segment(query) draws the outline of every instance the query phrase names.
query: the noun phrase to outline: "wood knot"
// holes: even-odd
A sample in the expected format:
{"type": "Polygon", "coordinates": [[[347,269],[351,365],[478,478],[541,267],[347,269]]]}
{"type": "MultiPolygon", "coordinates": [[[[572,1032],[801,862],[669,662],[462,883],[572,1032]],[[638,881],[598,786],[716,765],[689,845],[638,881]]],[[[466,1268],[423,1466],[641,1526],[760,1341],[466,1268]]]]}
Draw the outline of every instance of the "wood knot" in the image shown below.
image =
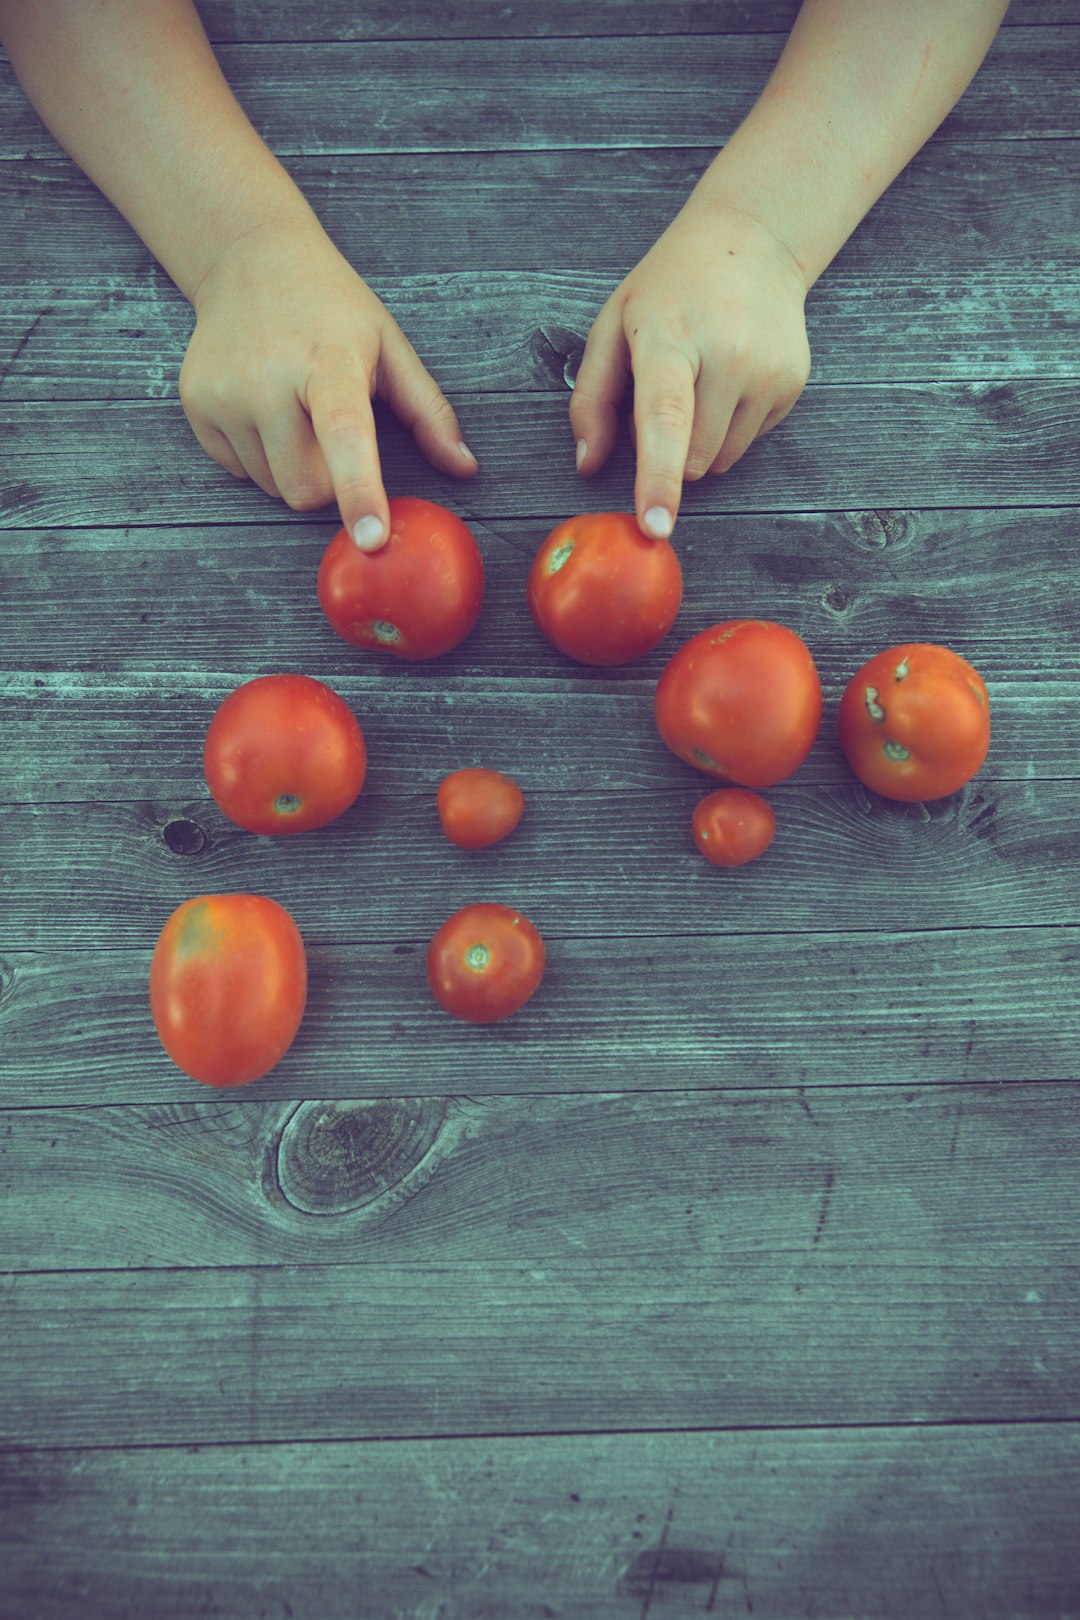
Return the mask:
{"type": "Polygon", "coordinates": [[[829,611],[839,616],[843,615],[851,605],[852,599],[851,594],[843,584],[837,583],[830,586],[821,598],[822,605],[826,607],[829,611]]]}
{"type": "Polygon", "coordinates": [[[534,364],[534,374],[538,380],[560,384],[572,389],[584,352],[585,340],[574,332],[552,322],[537,328],[530,339],[530,354],[534,364]]]}
{"type": "Polygon", "coordinates": [[[206,846],[207,838],[202,828],[193,820],[183,817],[179,817],[167,823],[162,830],[162,836],[166,845],[174,854],[189,855],[200,853],[206,846]]]}
{"type": "Polygon", "coordinates": [[[362,1208],[379,1200],[418,1167],[437,1140],[445,1115],[446,1099],[393,1098],[354,1102],[311,1102],[301,1104],[285,1125],[277,1150],[277,1181],[286,1200],[304,1214],[335,1214],[362,1208]]]}
{"type": "Polygon", "coordinates": [[[6,1005],[14,994],[15,976],[15,971],[12,965],[4,958],[0,956],[0,1007],[6,1005]]]}

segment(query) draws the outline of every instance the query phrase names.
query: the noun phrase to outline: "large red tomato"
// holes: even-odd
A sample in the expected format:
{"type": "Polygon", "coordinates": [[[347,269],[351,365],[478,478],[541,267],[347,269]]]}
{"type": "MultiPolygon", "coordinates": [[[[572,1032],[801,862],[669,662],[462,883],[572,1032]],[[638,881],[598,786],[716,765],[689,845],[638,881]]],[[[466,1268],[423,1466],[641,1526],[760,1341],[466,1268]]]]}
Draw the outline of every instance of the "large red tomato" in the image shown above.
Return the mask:
{"type": "Polygon", "coordinates": [[[452,772],[440,782],[437,792],[437,807],[443,829],[448,839],[461,849],[476,850],[489,847],[499,842],[515,829],[524,811],[525,800],[521,790],[511,778],[490,769],[471,767],[452,772]]]}
{"type": "Polygon", "coordinates": [[[699,633],[678,649],[660,677],[655,694],[655,716],[661,738],[681,759],[708,773],[747,787],[760,788],[776,784],[793,773],[805,760],[817,735],[823,699],[819,679],[810,651],[795,633],[781,624],[756,619],[723,622],[699,633]]]}
{"type": "Polygon", "coordinates": [[[678,558],[669,541],[645,538],[632,515],[614,512],[586,514],[564,521],[551,532],[536,554],[527,583],[528,606],[539,629],[558,650],[582,663],[603,666],[622,664],[641,657],[659,643],[673,625],[682,597],[682,575],[678,558]]]}
{"type": "Polygon", "coordinates": [[[204,769],[210,792],[222,811],[240,826],[254,833],[276,835],[301,833],[327,824],[354,803],[366,775],[366,751],[362,729],[347,704],[332,689],[304,674],[284,674],[256,678],[240,686],[221,703],[211,721],[204,744],[204,769]]]}
{"type": "Polygon", "coordinates": [[[533,924],[518,912],[501,904],[475,903],[460,910],[444,922],[431,941],[427,955],[427,973],[432,992],[445,1011],[473,1023],[492,1023],[516,1011],[534,994],[544,976],[545,950],[542,938],[533,924]]]}
{"type": "Polygon", "coordinates": [[[986,685],[976,670],[958,654],[942,646],[915,643],[898,646],[876,654],[851,679],[841,699],[838,716],[839,741],[853,771],[863,784],[886,797],[910,802],[934,799],[953,793],[974,776],[986,758],[990,740],[989,700],[986,685]]]}
{"type": "Polygon", "coordinates": [[[389,651],[404,659],[426,659],[442,655],[458,645],[472,629],[480,613],[484,588],[482,556],[471,532],[458,516],[437,504],[420,498],[398,497],[389,500],[390,536],[380,551],[361,552],[343,527],[329,543],[319,568],[317,586],[320,605],[336,632],[350,643],[365,648],[389,651]]]}
{"type": "Polygon", "coordinates": [[[181,904],[165,924],[154,950],[150,972],[150,1006],[155,1027],[169,1057],[192,1078],[215,1087],[239,1086],[261,1078],[282,1059],[297,1033],[306,1004],[307,978],[306,957],[302,938],[292,916],[274,900],[249,893],[195,897],[181,904]]]}

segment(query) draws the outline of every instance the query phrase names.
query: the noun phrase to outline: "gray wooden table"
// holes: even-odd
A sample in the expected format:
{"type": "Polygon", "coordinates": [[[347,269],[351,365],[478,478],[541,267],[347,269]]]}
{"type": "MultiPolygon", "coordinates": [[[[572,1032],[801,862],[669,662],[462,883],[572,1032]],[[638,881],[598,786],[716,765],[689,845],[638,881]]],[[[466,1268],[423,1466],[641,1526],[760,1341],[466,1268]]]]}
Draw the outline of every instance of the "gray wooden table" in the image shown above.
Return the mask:
{"type": "Polygon", "coordinates": [[[809,298],[813,379],[791,417],[725,477],[689,486],[676,535],[687,587],[676,633],[641,664],[607,672],[570,665],[538,638],[523,604],[530,557],[554,523],[579,510],[629,507],[633,466],[626,443],[593,482],[574,475],[566,386],[599,303],[653,240],[761,87],[795,13],[789,0],[468,6],[205,1],[205,22],[241,101],[452,397],[484,473],[468,486],[438,476],[389,418],[380,431],[388,489],[442,500],[470,522],[484,553],[489,589],[479,628],[447,659],[413,667],[352,652],[322,619],[313,581],[336,514],[299,517],[216,469],[190,435],[175,392],[191,314],[138,240],[44,132],[5,66],[0,81],[2,452],[0,1005],[2,1235],[0,1608],[7,1617],[630,1617],[1080,1616],[1080,1279],[1077,1268],[1080,900],[1078,504],[1080,500],[1080,2],[1018,0],[970,92],[845,248],[809,298]],[[670,756],[652,728],[651,689],[676,642],[719,618],[779,618],[809,642],[826,688],[823,730],[806,766],[772,793],[780,830],[767,856],[738,874],[708,868],[689,842],[689,811],[711,783],[670,756]],[[148,959],[165,917],[192,893],[270,892],[296,916],[310,951],[310,1006],[292,1053],[267,1079],[237,1094],[207,1092],[168,1063],[148,1018],[148,959]],[[244,678],[289,668],[327,680],[361,718],[372,762],[361,802],[336,825],[292,843],[251,837],[218,813],[201,778],[201,740],[217,702],[244,678]],[[834,741],[839,693],[867,655],[907,638],[955,646],[988,680],[995,733],[987,766],[959,795],[923,807],[888,803],[857,788],[834,741]],[[441,1014],[423,976],[425,942],[448,912],[477,897],[519,905],[546,935],[551,969],[536,1000],[506,1024],[476,1030],[441,1014]],[[511,773],[529,798],[519,833],[485,856],[463,857],[437,832],[433,789],[448,769],[477,761],[511,773]]]}

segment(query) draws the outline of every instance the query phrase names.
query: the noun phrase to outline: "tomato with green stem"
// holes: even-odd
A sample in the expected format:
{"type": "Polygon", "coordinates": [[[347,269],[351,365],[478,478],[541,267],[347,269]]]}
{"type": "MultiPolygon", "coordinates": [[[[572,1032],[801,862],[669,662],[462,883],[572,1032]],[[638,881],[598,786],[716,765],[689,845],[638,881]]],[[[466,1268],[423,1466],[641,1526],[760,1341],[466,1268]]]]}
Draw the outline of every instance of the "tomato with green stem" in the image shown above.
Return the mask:
{"type": "Polygon", "coordinates": [[[515,909],[496,903],[475,903],[462,908],[443,923],[429,944],[426,964],[430,987],[440,1006],[452,1016],[483,1025],[501,1020],[520,1009],[537,990],[545,973],[546,955],[542,937],[532,923],[515,909]]]}

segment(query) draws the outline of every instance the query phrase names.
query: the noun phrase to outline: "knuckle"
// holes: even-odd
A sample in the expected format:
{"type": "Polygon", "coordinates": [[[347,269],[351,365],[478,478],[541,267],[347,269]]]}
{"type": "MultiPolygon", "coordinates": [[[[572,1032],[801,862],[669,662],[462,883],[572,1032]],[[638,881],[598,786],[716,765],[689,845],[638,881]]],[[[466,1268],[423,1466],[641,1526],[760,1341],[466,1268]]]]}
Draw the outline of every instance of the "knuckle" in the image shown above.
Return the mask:
{"type": "Polygon", "coordinates": [[[650,420],[660,426],[681,429],[687,428],[692,420],[692,407],[679,396],[673,393],[660,393],[649,400],[647,413],[650,420]]]}

